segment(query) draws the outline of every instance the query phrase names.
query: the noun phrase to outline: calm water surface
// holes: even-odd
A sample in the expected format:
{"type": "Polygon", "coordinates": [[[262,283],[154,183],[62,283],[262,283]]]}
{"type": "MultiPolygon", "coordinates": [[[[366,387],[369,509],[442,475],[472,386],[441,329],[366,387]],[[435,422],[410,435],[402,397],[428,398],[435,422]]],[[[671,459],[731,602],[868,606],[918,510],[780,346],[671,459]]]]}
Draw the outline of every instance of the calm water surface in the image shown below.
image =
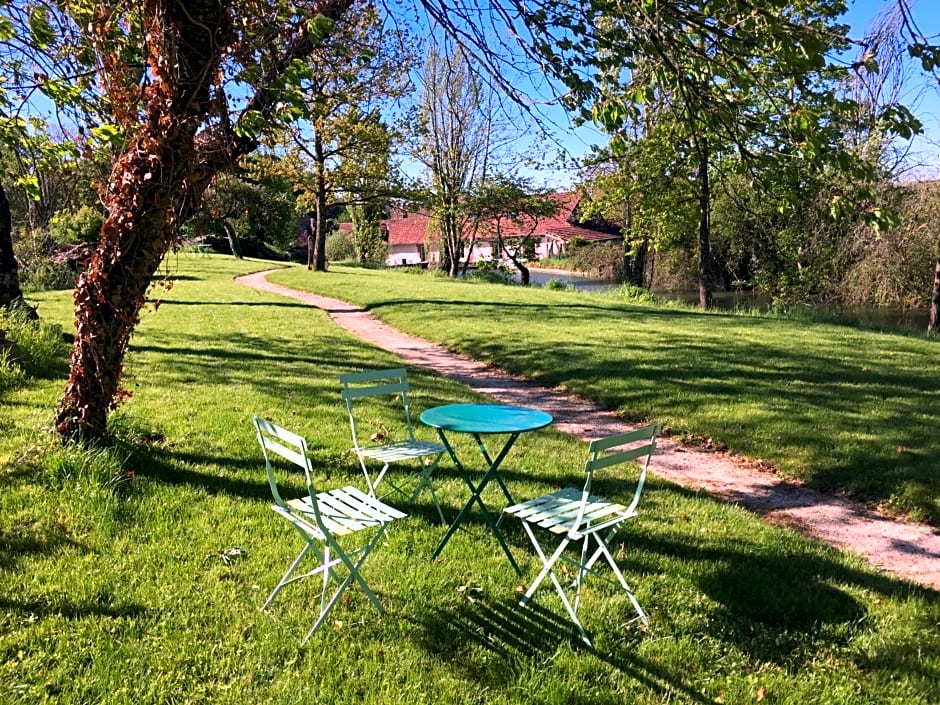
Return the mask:
{"type": "MultiPolygon", "coordinates": [[[[845,309],[828,309],[832,313],[856,319],[863,323],[879,326],[889,330],[917,331],[926,331],[929,315],[927,310],[888,309],[876,308],[847,308],[845,309]]],[[[578,291],[600,292],[611,290],[618,286],[615,282],[605,279],[569,275],[555,272],[533,270],[529,273],[531,285],[542,286],[550,280],[567,281],[578,291]]],[[[752,308],[765,311],[771,303],[767,296],[748,292],[714,292],[713,297],[714,306],[719,309],[732,310],[740,308],[752,308]]],[[[658,298],[680,301],[694,305],[698,303],[698,291],[653,291],[658,298]]]]}

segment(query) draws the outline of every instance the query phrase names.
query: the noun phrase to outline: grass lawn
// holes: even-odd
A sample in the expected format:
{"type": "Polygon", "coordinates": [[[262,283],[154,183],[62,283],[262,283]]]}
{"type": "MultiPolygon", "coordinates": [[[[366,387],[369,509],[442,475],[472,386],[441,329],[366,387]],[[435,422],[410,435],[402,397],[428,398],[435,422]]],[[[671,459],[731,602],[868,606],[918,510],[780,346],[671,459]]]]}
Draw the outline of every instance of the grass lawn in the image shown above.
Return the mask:
{"type": "Polygon", "coordinates": [[[761,459],[818,489],[843,493],[900,514],[940,526],[940,475],[936,471],[940,448],[936,426],[940,397],[940,342],[922,337],[865,331],[846,326],[627,303],[612,296],[448,281],[423,274],[336,266],[318,277],[299,267],[270,276],[272,281],[360,303],[389,324],[529,377],[546,386],[567,388],[629,418],[659,420],[676,433],[709,438],[753,459],[761,459]]]}
{"type": "MultiPolygon", "coordinates": [[[[349,432],[336,377],[346,370],[397,365],[398,360],[337,330],[320,310],[235,285],[231,278],[265,263],[181,255],[168,263],[173,289],[155,289],[163,304],[144,314],[127,359],[126,383],[134,395],[113,418],[116,448],[94,453],[55,448],[47,431],[64,381],[64,365],[0,396],[0,698],[5,703],[651,703],[935,703],[940,701],[940,601],[937,594],[873,572],[860,560],[760,521],[746,512],[652,478],[638,520],[622,531],[618,559],[653,623],[648,633],[626,623],[633,615],[628,598],[603,581],[588,582],[581,611],[597,650],[580,647],[550,586],[538,593],[537,608],[523,613],[513,608],[519,586],[534,577],[538,564],[519,526],[508,526],[508,539],[526,574],[519,578],[477,520],[456,534],[437,561],[427,560],[444,531],[426,494],[392,529],[362,571],[389,611],[381,617],[355,589],[306,647],[298,642],[313,620],[314,584],[285,587],[268,617],[258,608],[301,545],[290,527],[269,510],[270,496],[250,417],[255,412],[308,436],[321,485],[364,484],[356,461],[348,452],[349,432]]],[[[384,286],[386,306],[371,305],[398,325],[418,329],[417,301],[428,301],[421,326],[457,346],[456,296],[474,306],[462,344],[518,370],[528,357],[539,380],[552,380],[552,364],[579,364],[566,385],[588,387],[612,361],[582,331],[589,312],[605,342],[614,317],[630,319],[614,350],[652,346],[654,321],[675,320],[689,341],[710,330],[690,313],[645,309],[580,297],[478,286],[449,289],[430,279],[337,270],[323,277],[290,274],[299,281],[331,282],[330,294],[352,298],[357,285],[384,286]],[[553,326],[557,347],[521,316],[552,310],[567,323],[553,326]]],[[[503,466],[514,495],[525,498],[579,480],[585,445],[549,429],[522,436],[503,466]]],[[[601,399],[638,415],[655,416],[656,388],[644,388],[639,359],[633,361],[628,382],[614,377],[601,399]],[[616,403],[632,385],[638,403],[616,403]]],[[[411,369],[415,412],[436,404],[474,400],[465,388],[418,369],[411,369]]],[[[453,516],[467,494],[446,462],[436,484],[446,512],[453,516]]],[[[69,292],[38,295],[41,315],[69,327],[69,292]]],[[[620,497],[623,478],[611,475],[597,490],[620,497]]],[[[693,367],[689,354],[673,348],[676,366],[693,367]]],[[[898,347],[923,345],[915,339],[888,338],[898,347]]],[[[663,373],[659,394],[673,394],[663,373]]],[[[471,459],[475,449],[462,444],[457,451],[471,459]]]]}

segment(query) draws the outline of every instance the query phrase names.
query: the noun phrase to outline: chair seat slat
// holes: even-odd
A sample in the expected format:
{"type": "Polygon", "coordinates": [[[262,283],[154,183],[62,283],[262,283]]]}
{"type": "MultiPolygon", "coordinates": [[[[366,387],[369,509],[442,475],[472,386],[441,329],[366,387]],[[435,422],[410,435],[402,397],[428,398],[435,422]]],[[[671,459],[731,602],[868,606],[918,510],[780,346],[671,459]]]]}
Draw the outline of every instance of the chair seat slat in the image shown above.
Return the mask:
{"type": "MultiPolygon", "coordinates": [[[[367,527],[361,523],[351,520],[333,508],[321,502],[318,497],[318,508],[320,512],[320,519],[323,525],[321,533],[325,530],[336,536],[347,535],[367,527]]],[[[288,501],[288,506],[310,518],[311,521],[315,521],[315,514],[308,497],[288,501]]]]}
{"type": "Polygon", "coordinates": [[[353,512],[342,491],[319,492],[317,499],[323,521],[331,526],[327,527],[333,532],[342,531],[357,531],[369,527],[375,526],[381,523],[359,513],[353,512]]]}
{"type": "Polygon", "coordinates": [[[382,505],[378,505],[368,502],[364,502],[357,496],[349,491],[355,489],[349,486],[340,490],[336,490],[321,494],[318,499],[323,504],[331,507],[335,512],[342,513],[348,520],[371,526],[390,520],[390,515],[382,510],[382,505]]]}
{"type": "Polygon", "coordinates": [[[304,511],[298,507],[295,513],[278,505],[272,505],[271,509],[308,535],[317,540],[323,541],[325,537],[323,533],[316,524],[311,521],[307,521],[303,515],[304,511]]]}
{"type": "Polygon", "coordinates": [[[404,518],[408,516],[403,512],[372,497],[355,487],[347,486],[345,489],[350,496],[355,498],[364,505],[369,507],[376,514],[388,518],[385,520],[404,518]]]}
{"type": "MultiPolygon", "coordinates": [[[[358,451],[363,456],[384,462],[394,462],[402,460],[414,459],[445,452],[444,446],[435,443],[418,441],[403,441],[397,443],[380,446],[360,447],[358,451]]],[[[351,451],[356,452],[355,447],[351,451]]]]}

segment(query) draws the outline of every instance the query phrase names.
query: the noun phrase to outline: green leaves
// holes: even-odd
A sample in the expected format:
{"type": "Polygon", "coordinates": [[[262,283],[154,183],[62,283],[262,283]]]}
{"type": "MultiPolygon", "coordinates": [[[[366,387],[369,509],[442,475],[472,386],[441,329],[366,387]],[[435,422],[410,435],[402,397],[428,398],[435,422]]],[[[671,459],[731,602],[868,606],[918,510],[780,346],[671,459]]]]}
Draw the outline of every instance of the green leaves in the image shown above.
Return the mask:
{"type": "Polygon", "coordinates": [[[6,41],[15,37],[16,35],[15,29],[12,20],[6,16],[0,16],[0,41],[6,41]]]}
{"type": "Polygon", "coordinates": [[[905,139],[910,139],[916,134],[921,134],[923,131],[923,125],[906,106],[893,104],[886,107],[879,116],[879,120],[884,126],[887,131],[905,139]]]}
{"type": "Polygon", "coordinates": [[[119,147],[124,143],[124,133],[117,126],[108,124],[96,126],[91,128],[90,131],[94,139],[103,145],[119,147]]]}
{"type": "MultiPolygon", "coordinates": [[[[29,29],[31,38],[39,49],[44,49],[55,42],[56,34],[50,21],[48,11],[46,7],[42,5],[36,5],[31,10],[29,18],[29,29]]],[[[0,29],[0,35],[2,35],[2,29],[0,29]]]]}
{"type": "Polygon", "coordinates": [[[322,14],[318,14],[307,22],[307,29],[311,38],[315,44],[320,44],[335,31],[335,22],[322,14]]]}
{"type": "Polygon", "coordinates": [[[38,202],[41,197],[41,193],[38,178],[34,175],[24,175],[16,178],[16,184],[24,189],[30,199],[38,202]]]}
{"type": "Polygon", "coordinates": [[[260,136],[264,131],[268,121],[261,112],[254,110],[247,110],[241,116],[234,126],[234,131],[236,135],[242,138],[254,138],[260,136]]]}
{"type": "Polygon", "coordinates": [[[908,54],[913,58],[919,59],[923,70],[928,72],[932,71],[940,66],[940,46],[932,45],[922,42],[915,42],[908,46],[908,54]]]}

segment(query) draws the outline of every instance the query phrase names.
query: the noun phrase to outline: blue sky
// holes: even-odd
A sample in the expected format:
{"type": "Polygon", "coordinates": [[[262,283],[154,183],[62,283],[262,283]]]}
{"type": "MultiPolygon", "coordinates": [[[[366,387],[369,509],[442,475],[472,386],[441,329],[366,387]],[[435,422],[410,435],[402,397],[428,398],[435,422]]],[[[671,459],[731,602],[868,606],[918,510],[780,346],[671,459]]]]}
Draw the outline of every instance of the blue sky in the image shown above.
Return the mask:
{"type": "MultiPolygon", "coordinates": [[[[934,78],[923,76],[918,64],[912,60],[912,80],[904,100],[923,124],[924,133],[914,138],[911,145],[911,156],[915,166],[905,178],[940,178],[940,86],[934,78]]],[[[894,5],[894,0],[849,0],[849,8],[845,20],[852,28],[853,36],[860,37],[878,14],[886,8],[894,5]]],[[[920,31],[935,42],[940,34],[940,14],[937,10],[937,0],[912,0],[913,17],[920,31]]]]}

